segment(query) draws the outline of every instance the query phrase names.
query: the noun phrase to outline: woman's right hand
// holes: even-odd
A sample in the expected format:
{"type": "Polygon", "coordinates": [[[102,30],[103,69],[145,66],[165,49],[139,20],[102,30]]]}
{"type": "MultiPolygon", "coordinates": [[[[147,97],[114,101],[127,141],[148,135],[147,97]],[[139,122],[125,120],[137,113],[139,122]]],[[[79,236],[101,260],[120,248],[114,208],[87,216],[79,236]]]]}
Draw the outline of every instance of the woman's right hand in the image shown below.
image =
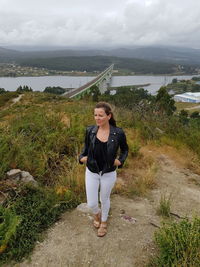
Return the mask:
{"type": "Polygon", "coordinates": [[[114,163],[114,167],[115,166],[117,167],[121,165],[121,162],[117,159],[115,159],[114,163]]]}
{"type": "Polygon", "coordinates": [[[87,156],[85,156],[81,158],[80,161],[83,163],[87,163],[87,156]]]}

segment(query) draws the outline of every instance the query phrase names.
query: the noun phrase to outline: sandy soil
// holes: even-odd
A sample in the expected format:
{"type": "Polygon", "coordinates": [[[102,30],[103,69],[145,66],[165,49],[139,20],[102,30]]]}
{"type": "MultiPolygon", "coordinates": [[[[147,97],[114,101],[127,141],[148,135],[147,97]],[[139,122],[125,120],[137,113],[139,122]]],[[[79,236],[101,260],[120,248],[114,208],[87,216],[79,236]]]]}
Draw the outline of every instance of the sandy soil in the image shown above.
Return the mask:
{"type": "Polygon", "coordinates": [[[19,95],[19,96],[15,98],[12,100],[14,104],[18,102],[23,96],[24,95],[19,95]]]}
{"type": "Polygon", "coordinates": [[[159,205],[161,194],[172,195],[172,212],[182,216],[191,216],[196,213],[200,216],[200,176],[192,172],[174,161],[169,155],[161,153],[159,154],[149,150],[145,152],[153,155],[156,159],[160,167],[157,173],[157,185],[156,189],[152,190],[147,198],[142,198],[128,199],[114,194],[111,199],[111,214],[109,220],[108,234],[102,238],[96,237],[96,231],[92,225],[92,218],[90,214],[82,212],[76,209],[70,212],[63,214],[61,220],[48,230],[45,240],[37,244],[29,260],[26,260],[22,263],[14,265],[20,267],[32,266],[49,267],[61,267],[68,266],[77,267],[81,266],[104,267],[130,267],[134,266],[141,267],[146,265],[150,256],[154,254],[155,248],[153,242],[153,235],[157,228],[150,223],[160,225],[162,218],[156,215],[156,210],[159,205]]]}
{"type": "Polygon", "coordinates": [[[11,106],[20,101],[20,100],[23,96],[23,94],[20,95],[16,98],[12,99],[12,100],[13,104],[12,102],[11,106]]]}

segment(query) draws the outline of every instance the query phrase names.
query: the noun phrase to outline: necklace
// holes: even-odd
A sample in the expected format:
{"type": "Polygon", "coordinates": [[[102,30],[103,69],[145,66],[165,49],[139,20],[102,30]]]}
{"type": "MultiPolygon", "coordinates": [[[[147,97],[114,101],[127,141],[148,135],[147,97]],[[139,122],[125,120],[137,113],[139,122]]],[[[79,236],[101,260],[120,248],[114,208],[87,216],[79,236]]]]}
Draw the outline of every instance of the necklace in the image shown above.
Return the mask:
{"type": "Polygon", "coordinates": [[[97,137],[100,141],[105,142],[109,141],[108,140],[110,130],[108,129],[105,130],[99,129],[97,133],[97,137]]]}

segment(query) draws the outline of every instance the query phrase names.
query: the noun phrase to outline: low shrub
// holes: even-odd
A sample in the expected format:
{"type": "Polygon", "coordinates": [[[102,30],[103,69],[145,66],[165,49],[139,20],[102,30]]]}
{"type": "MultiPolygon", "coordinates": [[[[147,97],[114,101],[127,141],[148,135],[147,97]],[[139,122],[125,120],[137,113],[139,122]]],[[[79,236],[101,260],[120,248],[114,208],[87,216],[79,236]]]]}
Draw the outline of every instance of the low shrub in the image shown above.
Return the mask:
{"type": "MultiPolygon", "coordinates": [[[[0,264],[5,263],[12,260],[18,261],[31,252],[34,246],[36,241],[41,237],[40,233],[48,227],[58,219],[60,215],[64,210],[72,208],[78,205],[80,203],[76,195],[72,192],[66,188],[61,190],[57,190],[44,188],[33,187],[29,185],[21,189],[16,198],[12,198],[9,203],[5,206],[9,206],[12,213],[10,214],[15,214],[20,217],[20,224],[19,221],[14,235],[8,241],[7,246],[4,252],[1,256],[0,264]]],[[[13,216],[11,225],[17,225],[16,220],[13,216]]],[[[6,235],[8,235],[10,227],[9,227],[6,235]]]]}
{"type": "Polygon", "coordinates": [[[129,139],[128,141],[129,151],[129,155],[133,157],[137,157],[138,156],[140,152],[139,153],[141,146],[138,140],[132,141],[129,139]]]}
{"type": "Polygon", "coordinates": [[[165,195],[161,195],[160,202],[160,204],[157,210],[157,214],[165,217],[169,217],[170,216],[171,204],[171,195],[168,196],[168,197],[165,195]]]}
{"type": "Polygon", "coordinates": [[[4,106],[8,101],[19,96],[19,93],[17,92],[7,92],[3,94],[0,94],[0,107],[4,106]]]}
{"type": "Polygon", "coordinates": [[[162,227],[155,233],[155,241],[159,249],[159,255],[152,260],[151,266],[156,267],[164,267],[162,266],[170,267],[172,266],[177,267],[181,266],[186,267],[198,267],[200,262],[200,217],[196,217],[191,221],[188,219],[184,219],[179,222],[172,222],[164,223],[162,227]]]}
{"type": "Polygon", "coordinates": [[[74,133],[71,128],[67,127],[62,123],[60,115],[55,113],[49,114],[42,110],[32,110],[23,115],[19,115],[11,120],[8,128],[5,128],[0,131],[0,141],[1,145],[0,150],[0,158],[2,158],[0,169],[0,179],[4,177],[6,171],[12,168],[19,168],[28,171],[37,179],[46,184],[50,184],[54,182],[55,178],[62,170],[62,166],[66,165],[65,161],[69,158],[75,158],[75,153],[80,142],[79,137],[82,128],[78,125],[72,124],[74,133]]]}
{"type": "Polygon", "coordinates": [[[17,228],[20,222],[20,217],[15,214],[14,212],[9,209],[3,208],[5,207],[0,206],[0,254],[2,254],[7,247],[8,244],[15,234],[16,234],[17,228]]]}
{"type": "Polygon", "coordinates": [[[114,193],[115,193],[128,196],[132,198],[132,197],[139,196],[144,196],[148,194],[149,190],[155,188],[157,183],[156,178],[157,168],[158,170],[157,165],[153,158],[140,154],[139,158],[138,156],[133,158],[128,158],[125,163],[128,165],[124,168],[118,170],[119,176],[123,177],[123,179],[118,179],[117,183],[114,189],[114,193]]]}
{"type": "Polygon", "coordinates": [[[148,165],[145,171],[141,172],[141,174],[133,180],[132,184],[129,189],[129,194],[131,195],[135,195],[142,196],[146,195],[149,190],[155,188],[156,184],[156,182],[155,175],[157,171],[157,167],[155,163],[150,164],[152,165],[148,165]]]}

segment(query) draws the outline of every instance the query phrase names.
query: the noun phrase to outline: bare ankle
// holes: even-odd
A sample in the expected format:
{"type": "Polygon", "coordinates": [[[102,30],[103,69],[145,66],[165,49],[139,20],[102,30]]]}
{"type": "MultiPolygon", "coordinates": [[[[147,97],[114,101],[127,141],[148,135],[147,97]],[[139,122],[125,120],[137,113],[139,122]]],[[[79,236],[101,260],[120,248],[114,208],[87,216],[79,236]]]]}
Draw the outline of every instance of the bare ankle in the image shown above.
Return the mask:
{"type": "Polygon", "coordinates": [[[94,214],[94,218],[97,220],[101,219],[100,218],[99,212],[98,214],[94,214]]]}

